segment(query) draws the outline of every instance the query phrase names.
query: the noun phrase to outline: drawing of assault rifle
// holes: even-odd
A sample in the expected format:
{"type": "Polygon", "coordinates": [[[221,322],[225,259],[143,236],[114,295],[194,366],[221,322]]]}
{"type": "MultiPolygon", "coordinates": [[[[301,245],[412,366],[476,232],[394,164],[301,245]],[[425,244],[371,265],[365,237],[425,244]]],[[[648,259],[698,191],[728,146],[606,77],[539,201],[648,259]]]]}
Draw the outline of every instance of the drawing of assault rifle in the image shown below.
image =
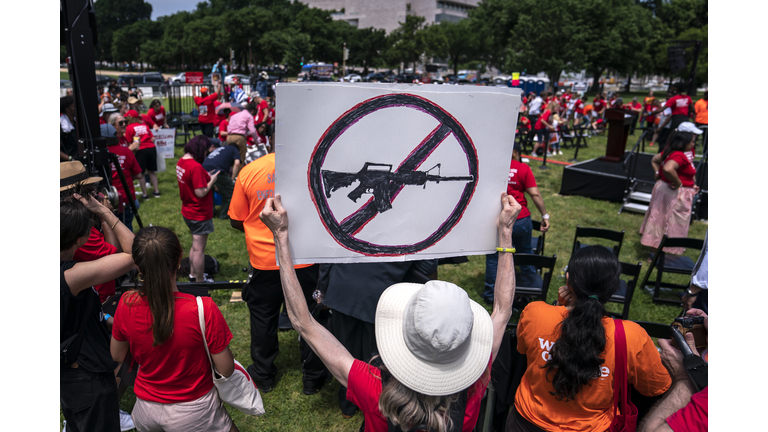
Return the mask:
{"type": "Polygon", "coordinates": [[[387,164],[366,162],[363,168],[358,173],[346,173],[327,170],[321,170],[325,193],[327,198],[331,198],[331,193],[341,188],[349,186],[357,180],[360,184],[347,195],[354,203],[364,194],[373,194],[373,202],[380,214],[392,208],[391,202],[393,193],[401,186],[410,185],[419,185],[425,188],[428,181],[438,183],[442,181],[473,181],[475,176],[465,176],[443,177],[439,175],[441,163],[425,171],[408,171],[392,172],[392,164],[387,164]],[[437,168],[438,174],[434,175],[429,172],[437,168]]]}

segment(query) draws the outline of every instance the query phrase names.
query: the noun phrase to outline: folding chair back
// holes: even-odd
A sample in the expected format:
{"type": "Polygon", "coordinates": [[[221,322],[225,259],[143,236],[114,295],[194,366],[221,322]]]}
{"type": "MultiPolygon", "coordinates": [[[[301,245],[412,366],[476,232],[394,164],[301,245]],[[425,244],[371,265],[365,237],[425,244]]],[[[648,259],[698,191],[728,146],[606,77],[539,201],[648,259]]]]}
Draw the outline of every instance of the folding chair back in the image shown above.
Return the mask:
{"type": "Polygon", "coordinates": [[[620,286],[614,294],[608,301],[611,302],[623,304],[623,308],[621,313],[610,313],[615,318],[628,319],[630,306],[634,293],[635,287],[640,275],[642,265],[639,261],[636,265],[628,263],[621,262],[621,276],[628,276],[628,280],[620,279],[620,286]]]}
{"type": "Polygon", "coordinates": [[[539,255],[543,255],[544,246],[546,233],[541,231],[541,221],[531,220],[534,231],[539,231],[540,235],[538,236],[532,236],[531,242],[532,254],[539,255]]]}
{"type": "Polygon", "coordinates": [[[516,273],[518,282],[523,282],[522,286],[518,283],[515,292],[516,295],[523,295],[537,297],[542,301],[546,301],[550,283],[556,266],[557,256],[553,255],[552,257],[530,254],[516,253],[514,256],[514,262],[515,266],[532,266],[541,271],[542,275],[534,274],[533,275],[516,273]],[[525,286],[527,285],[535,285],[533,286],[525,286]]]}
{"type": "Polygon", "coordinates": [[[620,251],[622,245],[625,232],[624,230],[618,231],[600,228],[583,228],[577,225],[573,246],[572,253],[575,253],[578,249],[590,246],[589,244],[582,244],[579,240],[579,238],[598,238],[619,243],[608,249],[612,251],[618,259],[620,251]]]}
{"type": "Polygon", "coordinates": [[[641,287],[645,287],[652,271],[657,268],[656,280],[653,290],[653,302],[658,303],[680,305],[680,300],[661,298],[661,288],[667,288],[679,290],[684,290],[690,286],[690,281],[684,284],[665,282],[662,279],[664,273],[687,275],[692,275],[695,265],[695,261],[688,257],[668,254],[664,252],[665,248],[681,248],[702,250],[704,246],[704,240],[691,238],[671,238],[666,235],[664,235],[656,251],[653,255],[652,262],[643,280],[641,287]]]}
{"type": "Polygon", "coordinates": [[[652,322],[642,321],[632,321],[639,325],[647,332],[650,337],[661,338],[670,339],[670,324],[664,324],[652,322]]]}

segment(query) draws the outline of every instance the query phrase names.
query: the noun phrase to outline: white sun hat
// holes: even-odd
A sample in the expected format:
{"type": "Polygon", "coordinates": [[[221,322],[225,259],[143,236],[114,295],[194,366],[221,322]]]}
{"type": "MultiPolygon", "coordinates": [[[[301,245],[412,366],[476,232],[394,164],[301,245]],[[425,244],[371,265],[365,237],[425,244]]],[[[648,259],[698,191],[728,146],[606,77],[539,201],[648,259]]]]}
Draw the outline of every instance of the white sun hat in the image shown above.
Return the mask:
{"type": "Polygon", "coordinates": [[[383,292],[377,305],[375,321],[376,340],[381,358],[388,371],[405,386],[417,392],[432,396],[450,395],[466,389],[478,380],[487,368],[490,360],[493,338],[493,324],[488,312],[481,306],[470,299],[465,291],[452,283],[441,281],[430,281],[425,284],[401,283],[393,285],[383,292]]]}

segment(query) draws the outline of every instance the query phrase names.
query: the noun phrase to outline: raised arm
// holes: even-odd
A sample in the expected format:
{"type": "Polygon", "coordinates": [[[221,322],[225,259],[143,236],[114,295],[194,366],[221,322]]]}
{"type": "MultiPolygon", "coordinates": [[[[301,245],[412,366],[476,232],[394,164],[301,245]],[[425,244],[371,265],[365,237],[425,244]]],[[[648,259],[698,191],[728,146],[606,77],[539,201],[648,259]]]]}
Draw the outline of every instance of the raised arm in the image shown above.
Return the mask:
{"type": "MultiPolygon", "coordinates": [[[[313,318],[308,309],[304,295],[293,267],[288,238],[288,220],[287,211],[281,206],[281,198],[278,193],[274,198],[268,198],[259,218],[269,227],[273,234],[280,265],[280,276],[285,299],[285,304],[293,327],[321,359],[327,368],[342,386],[346,387],[350,370],[352,366],[354,359],[342,344],[324,327],[313,318]]],[[[511,312],[511,299],[508,307],[511,312]]],[[[511,242],[511,224],[510,226],[510,244],[511,242]]]]}
{"type": "MultiPolygon", "coordinates": [[[[493,337],[492,359],[495,360],[501,344],[503,336],[512,313],[512,306],[515,288],[515,279],[513,255],[511,252],[500,252],[498,262],[493,310],[491,316],[494,330],[493,337]]],[[[502,192],[501,198],[502,210],[498,219],[498,242],[500,248],[512,248],[512,229],[522,207],[512,196],[502,192]]]]}
{"type": "Polygon", "coordinates": [[[208,194],[213,187],[216,182],[217,178],[219,174],[219,170],[217,170],[210,174],[210,178],[208,183],[206,187],[200,188],[195,189],[194,192],[197,198],[203,198],[208,195],[208,194]]]}

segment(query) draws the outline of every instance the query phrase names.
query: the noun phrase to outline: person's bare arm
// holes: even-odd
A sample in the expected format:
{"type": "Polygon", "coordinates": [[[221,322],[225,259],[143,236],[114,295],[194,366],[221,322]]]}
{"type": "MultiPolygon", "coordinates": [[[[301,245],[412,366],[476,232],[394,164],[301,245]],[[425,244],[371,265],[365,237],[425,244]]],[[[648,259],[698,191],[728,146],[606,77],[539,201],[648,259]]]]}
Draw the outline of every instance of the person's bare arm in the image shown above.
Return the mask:
{"type": "Polygon", "coordinates": [[[219,174],[218,170],[210,175],[210,179],[206,187],[200,188],[195,189],[195,195],[199,198],[204,198],[209,193],[216,181],[219,174]]]}
{"type": "Polygon", "coordinates": [[[60,160],[63,161],[69,161],[69,155],[60,150],[60,160]]]}
{"type": "MultiPolygon", "coordinates": [[[[531,187],[526,189],[526,191],[529,195],[542,216],[547,214],[546,208],[538,187],[531,187]]],[[[542,219],[541,224],[541,232],[545,232],[549,229],[550,225],[549,219],[542,219]]]]}
{"type": "Polygon", "coordinates": [[[653,156],[651,163],[654,171],[654,173],[659,173],[660,169],[661,169],[662,159],[662,155],[661,153],[657,153],[657,154],[653,156]]]}
{"type": "Polygon", "coordinates": [[[232,353],[228,346],[220,352],[216,354],[211,353],[211,357],[217,372],[221,375],[227,378],[231,376],[234,371],[234,358],[232,353]]]}
{"type": "Polygon", "coordinates": [[[125,358],[129,350],[129,341],[119,341],[113,337],[112,337],[110,341],[110,352],[113,360],[117,362],[122,362],[125,358]]]}
{"type": "MultiPolygon", "coordinates": [[[[286,210],[282,207],[280,194],[276,194],[275,198],[268,198],[260,217],[273,233],[276,250],[278,254],[280,264],[280,276],[285,299],[285,303],[293,328],[297,330],[301,337],[320,358],[328,369],[341,385],[346,387],[349,375],[354,359],[342,344],[323,326],[316,321],[309,312],[303,292],[292,264],[288,235],[288,218],[286,210]]],[[[509,230],[509,242],[511,245],[511,224],[509,230]]],[[[511,314],[511,297],[508,310],[511,314]]]]}
{"type": "Polygon", "coordinates": [[[65,271],[64,276],[65,280],[69,286],[72,294],[76,296],[82,291],[93,286],[113,280],[126,273],[133,267],[134,263],[130,254],[123,252],[107,256],[94,261],[80,262],[73,267],[65,271]]]}
{"type": "Polygon", "coordinates": [[[682,182],[679,178],[677,171],[679,167],[678,163],[673,160],[668,160],[662,168],[664,172],[666,178],[671,182],[670,186],[672,189],[676,189],[682,186],[682,182]]]}
{"type": "MultiPolygon", "coordinates": [[[[100,216],[100,220],[102,225],[102,233],[106,242],[113,246],[117,249],[117,252],[124,252],[120,244],[115,232],[104,216],[100,216]]],[[[106,208],[111,211],[111,206],[107,198],[102,198],[102,205],[106,208]]]]}
{"type": "Polygon", "coordinates": [[[241,161],[239,159],[235,159],[233,165],[233,171],[232,178],[235,179],[239,173],[239,172],[242,167],[241,161]]]}
{"type": "MultiPolygon", "coordinates": [[[[493,309],[491,316],[493,327],[492,361],[496,358],[508,323],[512,313],[512,306],[516,283],[515,279],[513,255],[511,252],[499,252],[493,309]]],[[[512,196],[502,192],[501,201],[503,207],[498,219],[498,235],[499,247],[506,248],[512,248],[512,229],[522,207],[512,196]]]]}

